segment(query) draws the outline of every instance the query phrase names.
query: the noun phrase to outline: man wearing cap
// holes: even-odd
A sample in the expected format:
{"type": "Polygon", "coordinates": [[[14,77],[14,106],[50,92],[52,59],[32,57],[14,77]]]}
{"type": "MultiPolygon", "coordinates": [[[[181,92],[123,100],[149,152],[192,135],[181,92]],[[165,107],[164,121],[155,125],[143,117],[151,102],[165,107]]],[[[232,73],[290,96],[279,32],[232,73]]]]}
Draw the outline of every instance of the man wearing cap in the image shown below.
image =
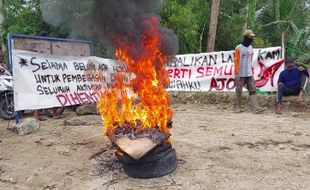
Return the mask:
{"type": "Polygon", "coordinates": [[[291,57],[290,57],[286,59],[286,69],[280,73],[280,75],[278,81],[277,97],[276,102],[277,102],[276,107],[276,113],[281,114],[283,109],[283,107],[282,100],[283,96],[298,95],[298,99],[299,101],[303,101],[304,97],[304,93],[309,75],[309,74],[305,68],[301,66],[297,68],[295,65],[295,59],[291,57]]]}
{"type": "Polygon", "coordinates": [[[235,111],[236,113],[240,113],[242,112],[241,108],[242,90],[245,82],[246,84],[249,92],[251,105],[252,107],[252,111],[256,114],[257,114],[262,112],[266,110],[264,109],[259,106],[257,97],[256,92],[255,82],[254,82],[252,66],[253,51],[253,47],[251,45],[252,41],[253,43],[253,39],[256,35],[254,34],[252,30],[245,30],[243,34],[244,39],[242,43],[238,45],[235,49],[235,55],[234,64],[236,80],[236,98],[235,96],[236,106],[235,111]]]}

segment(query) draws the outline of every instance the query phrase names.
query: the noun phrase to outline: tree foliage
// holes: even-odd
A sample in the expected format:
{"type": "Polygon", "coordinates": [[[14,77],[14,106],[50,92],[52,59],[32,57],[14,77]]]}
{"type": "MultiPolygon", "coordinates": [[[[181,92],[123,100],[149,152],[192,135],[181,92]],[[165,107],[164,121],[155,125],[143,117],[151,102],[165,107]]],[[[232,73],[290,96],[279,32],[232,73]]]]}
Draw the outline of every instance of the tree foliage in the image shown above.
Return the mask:
{"type": "Polygon", "coordinates": [[[205,21],[209,20],[210,15],[208,14],[210,9],[210,4],[204,0],[170,0],[165,2],[160,12],[161,20],[162,18],[162,23],[165,27],[170,28],[174,30],[179,39],[180,53],[198,53],[200,50],[200,36],[203,32],[203,35],[207,35],[207,30],[204,31],[203,29],[207,23],[205,21]]]}
{"type": "Polygon", "coordinates": [[[51,35],[56,36],[63,37],[67,36],[67,31],[64,25],[58,28],[54,28],[50,26],[43,20],[41,11],[40,0],[6,0],[1,8],[2,13],[4,17],[4,22],[1,27],[2,31],[2,42],[6,44],[6,38],[8,33],[14,33],[34,35],[38,35],[42,30],[49,32],[51,35]]]}
{"type": "Polygon", "coordinates": [[[260,7],[258,7],[257,21],[259,22],[259,34],[273,45],[279,45],[282,43],[286,48],[286,55],[291,56],[298,57],[303,56],[304,58],[300,59],[305,63],[309,63],[310,59],[304,59],[306,57],[310,57],[310,43],[309,45],[310,38],[309,34],[310,26],[310,0],[274,0],[266,3],[260,3],[260,7]]]}
{"type": "MultiPolygon", "coordinates": [[[[284,40],[287,55],[298,57],[301,62],[306,63],[310,62],[310,0],[272,0],[268,1],[260,0],[236,0],[226,1],[221,1],[216,40],[215,51],[233,50],[235,46],[241,42],[243,27],[245,24],[257,34],[254,45],[256,47],[260,47],[277,46],[281,45],[281,40],[284,40]]],[[[205,52],[207,47],[211,4],[211,0],[163,0],[161,8],[159,12],[162,26],[173,29],[178,37],[179,41],[180,54],[205,52]]],[[[6,0],[4,6],[1,10],[5,17],[5,21],[2,26],[2,37],[6,37],[6,33],[13,33],[30,34],[35,35],[44,30],[48,31],[50,36],[61,37],[69,37],[70,33],[68,23],[65,22],[59,25],[48,25],[43,18],[40,4],[40,0],[6,0]]],[[[93,0],[76,0],[75,6],[62,6],[57,9],[65,10],[68,14],[58,18],[55,11],[55,17],[47,19],[54,19],[59,22],[67,19],[83,20],[88,12],[93,0]]],[[[106,56],[106,50],[103,42],[93,38],[87,40],[92,40],[96,46],[98,56],[106,56]]],[[[47,8],[58,6],[60,2],[71,0],[41,0],[46,2],[47,8]]],[[[85,38],[85,36],[74,36],[78,38],[85,38]]]]}

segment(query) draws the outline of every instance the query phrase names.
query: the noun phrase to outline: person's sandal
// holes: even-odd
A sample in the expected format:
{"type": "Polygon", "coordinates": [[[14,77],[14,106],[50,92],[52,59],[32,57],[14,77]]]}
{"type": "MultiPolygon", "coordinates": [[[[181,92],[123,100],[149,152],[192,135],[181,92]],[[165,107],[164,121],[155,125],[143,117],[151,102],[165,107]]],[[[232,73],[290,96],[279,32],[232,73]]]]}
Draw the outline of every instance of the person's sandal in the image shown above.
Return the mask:
{"type": "Polygon", "coordinates": [[[278,114],[282,114],[283,107],[281,103],[277,103],[275,112],[278,114]]]}
{"type": "Polygon", "coordinates": [[[300,102],[303,102],[304,100],[304,93],[305,92],[301,91],[298,96],[298,100],[296,101],[300,102]]]}

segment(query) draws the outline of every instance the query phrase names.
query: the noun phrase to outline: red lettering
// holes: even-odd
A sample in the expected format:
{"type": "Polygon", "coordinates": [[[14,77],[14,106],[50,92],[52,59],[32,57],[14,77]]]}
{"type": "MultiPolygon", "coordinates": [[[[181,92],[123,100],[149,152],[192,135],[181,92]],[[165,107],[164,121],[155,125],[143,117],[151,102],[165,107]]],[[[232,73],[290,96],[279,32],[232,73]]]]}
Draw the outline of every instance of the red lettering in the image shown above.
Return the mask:
{"type": "Polygon", "coordinates": [[[227,79],[225,78],[219,78],[218,77],[217,82],[221,82],[217,89],[217,90],[222,91],[223,91],[225,87],[225,83],[227,79]]]}
{"type": "Polygon", "coordinates": [[[214,87],[215,91],[216,91],[218,87],[217,84],[217,80],[213,77],[212,76],[210,87],[210,91],[212,91],[214,87]]]}
{"type": "Polygon", "coordinates": [[[85,94],[85,95],[89,102],[96,102],[93,95],[95,94],[88,93],[90,94],[86,93],[85,94]]]}
{"type": "Polygon", "coordinates": [[[229,78],[226,84],[226,89],[229,90],[233,90],[236,86],[236,82],[234,78],[230,78],[230,80],[229,78]]]}
{"type": "Polygon", "coordinates": [[[80,100],[82,103],[83,104],[88,104],[89,102],[89,100],[85,97],[85,93],[81,93],[77,94],[79,95],[80,100]]]}
{"type": "Polygon", "coordinates": [[[179,76],[180,72],[180,70],[176,68],[174,71],[174,78],[177,78],[175,77],[180,78],[180,74],[179,76]]]}
{"type": "Polygon", "coordinates": [[[61,105],[62,107],[66,106],[67,102],[68,102],[66,96],[61,94],[57,94],[59,95],[56,95],[56,97],[58,101],[61,105]]]}
{"type": "Polygon", "coordinates": [[[212,77],[210,86],[210,90],[211,92],[214,88],[217,91],[224,91],[226,89],[232,90],[235,86],[235,80],[231,78],[232,79],[227,80],[227,78],[217,78],[217,79],[213,77],[212,77]],[[232,84],[234,85],[231,85],[232,84]]]}
{"type": "Polygon", "coordinates": [[[225,67],[225,70],[224,75],[229,76],[233,74],[234,65],[230,65],[230,69],[231,70],[227,71],[229,68],[227,64],[225,67]]]}
{"type": "Polygon", "coordinates": [[[65,94],[66,97],[70,105],[72,105],[72,104],[68,96],[68,94],[65,94]]]}
{"type": "Polygon", "coordinates": [[[92,97],[94,98],[95,102],[96,102],[100,99],[101,93],[99,90],[98,92],[96,92],[92,93],[92,97]]]}
{"type": "Polygon", "coordinates": [[[73,93],[75,94],[70,94],[71,99],[74,103],[74,105],[79,104],[81,104],[81,102],[77,93],[73,93]]]}
{"type": "Polygon", "coordinates": [[[206,67],[206,72],[205,76],[211,76],[212,74],[212,72],[214,68],[209,66],[206,67]]]}
{"type": "Polygon", "coordinates": [[[173,69],[168,69],[167,72],[170,78],[172,78],[173,77],[172,72],[173,74],[173,69]]]}
{"type": "Polygon", "coordinates": [[[188,72],[188,69],[182,69],[184,68],[180,69],[182,73],[182,78],[185,78],[185,73],[188,72]]]}
{"type": "Polygon", "coordinates": [[[223,66],[217,67],[215,65],[214,72],[214,76],[219,75],[217,76],[222,76],[223,70],[223,66]]]}
{"type": "Polygon", "coordinates": [[[200,78],[204,77],[204,72],[203,74],[204,68],[205,67],[200,67],[197,69],[197,73],[201,75],[200,76],[196,76],[196,78],[200,78]]]}

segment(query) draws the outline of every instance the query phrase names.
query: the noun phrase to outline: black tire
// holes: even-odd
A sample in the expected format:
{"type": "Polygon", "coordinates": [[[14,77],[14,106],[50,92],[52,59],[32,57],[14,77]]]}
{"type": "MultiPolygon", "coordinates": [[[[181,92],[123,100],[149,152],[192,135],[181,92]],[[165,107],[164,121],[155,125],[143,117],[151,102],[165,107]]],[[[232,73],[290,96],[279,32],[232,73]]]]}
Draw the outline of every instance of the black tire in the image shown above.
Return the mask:
{"type": "Polygon", "coordinates": [[[177,160],[176,153],[174,149],[172,149],[171,144],[167,143],[163,143],[157,147],[149,153],[144,157],[139,160],[135,160],[129,156],[125,154],[122,156],[117,156],[118,159],[123,165],[124,172],[129,176],[135,178],[139,178],[143,179],[159,177],[166,175],[172,172],[176,169],[177,165],[177,160]]]}
{"type": "Polygon", "coordinates": [[[8,99],[4,98],[0,101],[0,117],[4,118],[2,119],[10,120],[15,118],[16,114],[16,112],[14,110],[14,105],[13,96],[9,95],[8,94],[7,98],[8,99]]]}
{"type": "Polygon", "coordinates": [[[162,158],[167,152],[166,152],[167,150],[172,148],[171,144],[170,143],[166,143],[164,142],[156,147],[139,160],[136,160],[131,157],[125,153],[124,152],[124,156],[122,156],[118,157],[119,160],[124,163],[131,164],[139,164],[144,163],[153,162],[157,160],[162,158]]]}
{"type": "Polygon", "coordinates": [[[176,153],[174,149],[169,149],[162,153],[159,159],[152,161],[154,162],[140,163],[132,164],[124,163],[123,161],[123,167],[124,171],[129,177],[145,179],[152,178],[160,177],[171,173],[176,169],[177,165],[177,160],[176,153]]]}
{"type": "MultiPolygon", "coordinates": [[[[52,108],[48,109],[44,109],[42,110],[43,114],[44,114],[50,117],[53,117],[52,108]]],[[[57,113],[60,115],[64,112],[65,108],[66,107],[60,107],[58,108],[57,109],[57,113]]]]}

